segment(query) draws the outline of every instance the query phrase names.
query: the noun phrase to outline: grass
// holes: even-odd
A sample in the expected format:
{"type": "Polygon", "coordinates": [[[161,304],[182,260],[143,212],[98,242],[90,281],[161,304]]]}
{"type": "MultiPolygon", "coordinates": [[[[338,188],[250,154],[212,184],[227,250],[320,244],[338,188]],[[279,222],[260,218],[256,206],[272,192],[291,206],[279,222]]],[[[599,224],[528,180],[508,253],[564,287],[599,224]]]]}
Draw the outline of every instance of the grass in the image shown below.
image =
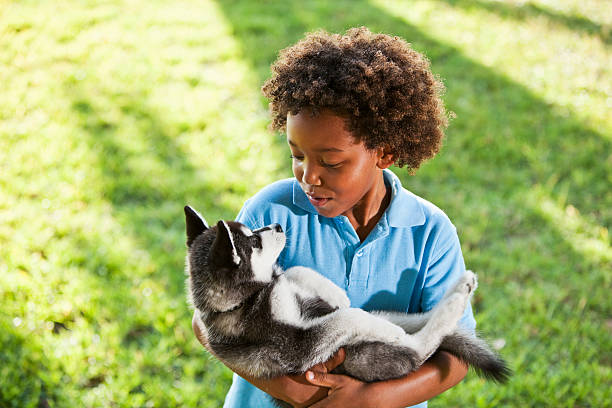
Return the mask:
{"type": "Polygon", "coordinates": [[[609,231],[612,226],[612,158],[610,10],[604,1],[507,1],[461,0],[294,2],[206,1],[153,2],[133,1],[0,2],[0,259],[0,407],[80,406],[220,406],[230,381],[230,372],[206,355],[193,337],[184,292],[184,241],[182,205],[191,203],[210,219],[233,218],[244,200],[271,181],[291,175],[283,138],[267,132],[266,104],[258,91],[278,50],[298,40],[304,32],[322,27],[335,32],[357,25],[402,36],[431,59],[433,70],[445,80],[447,107],[455,113],[443,152],[412,177],[395,168],[409,189],[444,208],[458,228],[467,265],[479,273],[481,284],[474,301],[479,328],[490,338],[498,340],[517,374],[507,386],[490,385],[471,374],[465,382],[431,401],[431,406],[559,406],[603,407],[612,405],[612,251],[609,231]]]}

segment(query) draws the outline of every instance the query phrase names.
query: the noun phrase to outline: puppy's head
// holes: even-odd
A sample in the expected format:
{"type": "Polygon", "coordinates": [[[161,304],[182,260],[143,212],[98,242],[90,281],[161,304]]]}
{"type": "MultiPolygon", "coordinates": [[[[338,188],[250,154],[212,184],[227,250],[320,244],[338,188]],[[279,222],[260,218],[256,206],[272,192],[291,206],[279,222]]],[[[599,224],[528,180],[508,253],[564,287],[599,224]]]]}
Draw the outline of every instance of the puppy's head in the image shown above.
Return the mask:
{"type": "Polygon", "coordinates": [[[280,226],[275,224],[256,230],[251,230],[240,223],[229,221],[219,221],[216,226],[209,228],[205,220],[191,207],[185,207],[188,254],[187,261],[190,294],[195,307],[201,310],[210,310],[220,312],[229,311],[237,307],[255,291],[260,289],[272,280],[277,259],[285,245],[285,236],[280,226]]]}

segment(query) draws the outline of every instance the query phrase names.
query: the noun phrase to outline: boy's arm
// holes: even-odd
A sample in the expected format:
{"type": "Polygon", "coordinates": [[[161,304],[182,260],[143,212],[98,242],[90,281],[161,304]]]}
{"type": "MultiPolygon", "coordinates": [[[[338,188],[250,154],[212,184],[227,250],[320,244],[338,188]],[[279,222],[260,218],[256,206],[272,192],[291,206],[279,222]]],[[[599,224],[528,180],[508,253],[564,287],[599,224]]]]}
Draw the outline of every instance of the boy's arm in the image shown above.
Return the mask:
{"type": "Polygon", "coordinates": [[[468,370],[467,366],[457,358],[447,352],[439,351],[434,355],[416,371],[404,377],[398,379],[371,383],[364,383],[347,376],[324,373],[312,372],[312,379],[307,372],[306,378],[313,384],[329,388],[328,397],[311,406],[313,408],[320,408],[342,406],[348,406],[356,401],[360,401],[360,407],[404,407],[421,403],[443,392],[457,384],[464,378],[468,370]]]}
{"type": "MultiPolygon", "coordinates": [[[[295,407],[306,407],[310,406],[328,395],[328,388],[321,387],[310,383],[306,380],[304,375],[300,376],[283,376],[268,380],[251,377],[234,369],[214,354],[209,345],[206,333],[206,329],[200,324],[199,311],[195,310],[192,320],[192,327],[197,339],[208,351],[233,371],[252,384],[275,398],[288,402],[295,407]]],[[[344,351],[342,350],[327,362],[319,366],[312,368],[323,373],[333,370],[337,366],[341,364],[344,359],[344,351]]]]}
{"type": "MultiPolygon", "coordinates": [[[[362,407],[404,407],[420,403],[440,394],[460,382],[468,372],[467,366],[451,354],[441,351],[436,353],[416,371],[399,379],[370,383],[364,383],[347,376],[328,373],[344,361],[344,354],[342,350],[323,366],[313,368],[314,377],[302,376],[285,376],[267,380],[254,378],[228,367],[255,386],[274,397],[288,402],[297,407],[312,406],[318,408],[349,405],[360,400],[362,407]]],[[[192,325],[196,337],[205,348],[214,355],[209,346],[205,330],[201,327],[197,310],[193,314],[192,325]]]]}

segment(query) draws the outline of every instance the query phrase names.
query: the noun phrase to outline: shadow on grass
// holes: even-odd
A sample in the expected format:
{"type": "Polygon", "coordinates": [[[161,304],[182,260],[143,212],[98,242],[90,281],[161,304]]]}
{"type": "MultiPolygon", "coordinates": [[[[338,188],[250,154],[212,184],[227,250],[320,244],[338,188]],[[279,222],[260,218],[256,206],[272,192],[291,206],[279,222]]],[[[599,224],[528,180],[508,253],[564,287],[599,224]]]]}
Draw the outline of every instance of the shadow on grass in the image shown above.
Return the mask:
{"type": "MultiPolygon", "coordinates": [[[[218,198],[225,190],[226,186],[212,184],[202,179],[175,140],[179,130],[163,122],[163,114],[159,114],[146,106],[146,99],[122,98],[119,107],[124,120],[133,119],[138,125],[138,133],[134,137],[146,142],[137,149],[127,148],[121,140],[122,136],[119,132],[120,124],[106,118],[104,107],[99,106],[81,89],[73,82],[66,84],[67,93],[71,98],[74,111],[80,121],[80,125],[91,149],[95,152],[98,162],[91,165],[101,171],[104,197],[113,207],[113,216],[127,236],[134,242],[136,248],[149,254],[154,263],[151,269],[152,277],[164,286],[164,297],[179,300],[183,305],[186,301],[184,267],[185,246],[183,205],[193,205],[210,219],[234,218],[234,209],[220,204],[218,198]],[[161,169],[152,174],[133,164],[141,156],[149,157],[161,169]]],[[[138,309],[139,300],[129,291],[135,276],[130,276],[130,266],[121,263],[120,256],[116,261],[108,260],[105,255],[91,257],[99,252],[101,237],[82,234],[77,238],[84,265],[76,265],[90,271],[103,286],[112,279],[115,283],[110,297],[124,301],[106,303],[138,309]]],[[[149,327],[139,333],[147,336],[157,334],[149,327]]],[[[129,343],[131,335],[129,331],[124,335],[129,343]]],[[[150,323],[136,322],[145,326],[150,323]]]]}
{"type": "Polygon", "coordinates": [[[497,1],[469,0],[435,0],[445,2],[452,6],[467,9],[482,9],[499,15],[504,18],[522,21],[529,18],[540,17],[544,18],[552,23],[564,26],[571,30],[577,31],[599,36],[603,42],[608,44],[612,43],[612,27],[607,27],[592,21],[584,16],[577,16],[564,14],[529,2],[515,5],[497,1]]]}
{"type": "MultiPolygon", "coordinates": [[[[181,252],[181,260],[184,253],[184,205],[191,204],[212,219],[234,217],[233,209],[220,204],[218,198],[225,190],[225,186],[213,184],[201,179],[201,173],[190,163],[182,149],[176,143],[176,137],[180,131],[163,122],[163,114],[158,114],[147,107],[145,100],[123,99],[119,106],[123,119],[132,119],[138,124],[138,134],[133,135],[145,144],[135,149],[126,147],[118,130],[121,125],[104,118],[104,108],[99,107],[82,91],[70,84],[70,94],[73,99],[72,106],[80,119],[81,127],[98,159],[97,167],[102,171],[104,198],[113,205],[114,214],[139,247],[151,253],[172,253],[181,252]],[[153,162],[153,173],[135,163],[144,156],[153,162]],[[171,239],[181,234],[178,241],[169,243],[168,231],[173,233],[171,239]]],[[[182,287],[183,276],[178,273],[182,287]]],[[[160,265],[162,269],[171,265],[160,265]]]]}
{"type": "MultiPolygon", "coordinates": [[[[90,288],[93,305],[89,311],[80,312],[95,327],[109,319],[118,323],[119,332],[117,365],[132,366],[134,357],[139,353],[163,352],[154,358],[150,355],[135,369],[144,375],[121,379],[131,384],[131,393],[144,393],[145,384],[139,382],[148,376],[159,379],[170,385],[184,377],[183,368],[192,358],[200,361],[191,378],[197,383],[208,382],[213,373],[222,378],[228,377],[219,362],[202,361],[203,349],[186,347],[185,343],[196,343],[191,333],[190,314],[186,299],[184,267],[185,242],[183,205],[192,204],[210,219],[235,217],[234,209],[222,205],[218,199],[227,186],[212,184],[202,179],[202,172],[194,167],[175,140],[181,130],[164,122],[163,115],[148,107],[146,98],[122,96],[118,101],[115,96],[96,93],[95,97],[72,81],[65,83],[66,92],[87,144],[97,157],[91,168],[101,173],[103,199],[112,205],[112,217],[132,245],[132,249],[122,249],[113,255],[107,239],[97,230],[75,232],[72,237],[76,254],[71,265],[91,273],[83,278],[84,286],[90,288]],[[142,311],[146,296],[157,296],[161,303],[173,305],[165,309],[166,315],[154,315],[142,311]],[[123,121],[135,123],[136,133],[129,135],[139,142],[133,145],[124,140],[123,121]],[[135,285],[149,279],[158,289],[155,294],[135,290],[135,285]],[[119,116],[108,115],[108,103],[121,112],[119,116]],[[149,263],[143,268],[138,259],[149,263]],[[143,254],[125,252],[133,249],[143,254]],[[148,163],[138,162],[144,158],[148,163]]],[[[149,308],[156,312],[155,305],[149,308]]],[[[110,371],[107,375],[118,375],[110,371]]]]}
{"type": "Polygon", "coordinates": [[[3,375],[0,381],[0,405],[9,408],[20,408],[36,401],[36,407],[69,406],[71,401],[64,391],[61,374],[47,357],[44,348],[37,338],[26,338],[8,322],[4,322],[4,315],[0,320],[0,346],[2,350],[0,354],[0,367],[6,368],[10,367],[19,368],[18,370],[2,370],[3,375]]]}

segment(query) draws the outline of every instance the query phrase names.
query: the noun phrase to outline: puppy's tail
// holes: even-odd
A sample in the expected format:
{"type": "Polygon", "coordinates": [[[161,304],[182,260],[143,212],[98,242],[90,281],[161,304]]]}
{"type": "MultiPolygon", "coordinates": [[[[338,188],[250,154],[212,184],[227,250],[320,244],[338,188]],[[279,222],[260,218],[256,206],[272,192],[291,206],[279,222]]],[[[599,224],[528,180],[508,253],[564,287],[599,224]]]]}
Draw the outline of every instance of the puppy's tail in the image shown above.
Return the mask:
{"type": "Polygon", "coordinates": [[[439,348],[454,355],[475,369],[478,375],[496,382],[505,383],[512,374],[512,371],[504,359],[492,350],[486,341],[460,329],[457,330],[444,338],[439,348]]]}

